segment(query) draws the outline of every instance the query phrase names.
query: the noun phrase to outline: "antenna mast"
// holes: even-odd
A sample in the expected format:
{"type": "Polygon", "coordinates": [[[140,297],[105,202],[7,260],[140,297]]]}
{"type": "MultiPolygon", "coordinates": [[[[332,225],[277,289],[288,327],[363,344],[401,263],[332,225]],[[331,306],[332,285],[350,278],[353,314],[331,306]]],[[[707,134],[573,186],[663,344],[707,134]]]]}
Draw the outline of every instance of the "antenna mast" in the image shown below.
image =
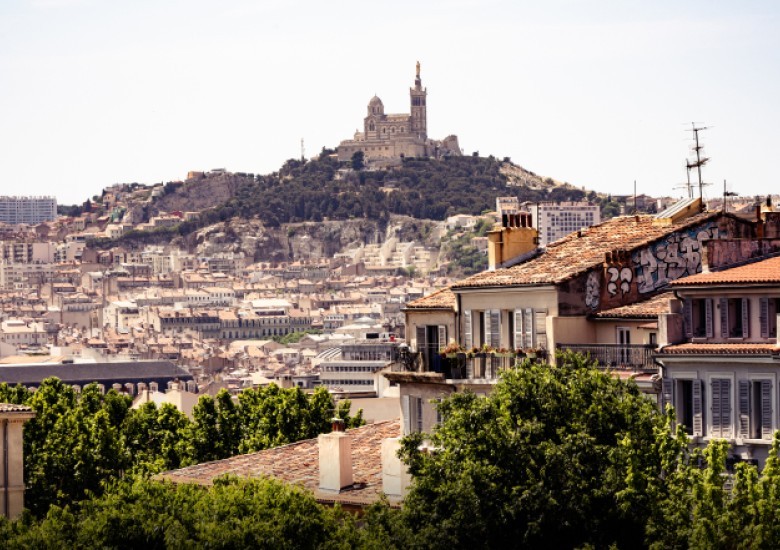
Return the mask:
{"type": "Polygon", "coordinates": [[[301,138],[301,162],[305,163],[305,153],[304,140],[305,139],[301,138]]]}
{"type": "Polygon", "coordinates": [[[690,171],[693,167],[697,169],[699,192],[699,196],[700,200],[703,200],[703,186],[706,185],[702,180],[701,169],[710,159],[707,157],[702,157],[701,154],[703,147],[700,143],[699,138],[699,132],[710,128],[705,126],[701,127],[697,127],[692,121],[691,125],[695,144],[692,148],[695,153],[696,157],[695,161],[688,160],[686,163],[689,175],[688,179],[689,185],[689,198],[692,198],[692,190],[690,186],[690,171]]]}

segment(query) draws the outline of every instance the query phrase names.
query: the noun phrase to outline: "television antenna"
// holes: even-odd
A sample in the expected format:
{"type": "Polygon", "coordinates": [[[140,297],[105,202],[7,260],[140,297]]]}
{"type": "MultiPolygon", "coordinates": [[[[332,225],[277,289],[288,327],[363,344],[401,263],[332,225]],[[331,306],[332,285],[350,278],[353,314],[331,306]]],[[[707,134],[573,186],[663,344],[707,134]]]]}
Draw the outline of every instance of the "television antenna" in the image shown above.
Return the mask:
{"type": "Polygon", "coordinates": [[[695,154],[696,160],[687,160],[686,162],[689,198],[693,198],[693,191],[690,180],[690,171],[695,168],[697,172],[699,192],[699,199],[703,200],[703,187],[710,184],[703,183],[701,169],[711,158],[702,156],[702,151],[703,147],[700,142],[699,136],[699,132],[712,128],[707,126],[697,126],[695,122],[691,122],[691,131],[693,134],[694,144],[691,148],[695,154]]]}

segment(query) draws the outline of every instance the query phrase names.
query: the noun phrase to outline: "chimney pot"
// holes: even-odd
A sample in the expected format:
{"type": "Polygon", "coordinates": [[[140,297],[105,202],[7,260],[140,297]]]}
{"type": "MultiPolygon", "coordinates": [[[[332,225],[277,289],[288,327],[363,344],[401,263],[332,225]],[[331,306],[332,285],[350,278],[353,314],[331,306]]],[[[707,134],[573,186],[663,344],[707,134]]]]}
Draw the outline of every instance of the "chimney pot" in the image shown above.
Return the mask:
{"type": "Polygon", "coordinates": [[[345,424],[343,419],[336,417],[335,417],[331,419],[332,428],[332,432],[345,432],[345,424]]]}

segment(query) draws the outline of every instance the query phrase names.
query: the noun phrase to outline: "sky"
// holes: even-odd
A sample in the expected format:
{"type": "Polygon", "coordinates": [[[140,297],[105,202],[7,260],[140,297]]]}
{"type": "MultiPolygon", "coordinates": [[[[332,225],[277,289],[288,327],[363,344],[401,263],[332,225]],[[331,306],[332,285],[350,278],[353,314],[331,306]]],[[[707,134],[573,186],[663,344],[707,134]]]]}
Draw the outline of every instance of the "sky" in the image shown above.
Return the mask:
{"type": "Polygon", "coordinates": [[[601,192],[631,194],[635,180],[638,194],[682,196],[691,144],[691,122],[708,128],[699,135],[710,162],[704,167],[705,195],[720,196],[726,179],[729,190],[744,195],[777,193],[774,159],[780,148],[780,3],[772,1],[710,1],[455,0],[441,1],[289,0],[1,0],[0,19],[0,195],[55,195],[61,204],[79,203],[115,182],[157,183],[184,179],[188,171],[221,168],[236,172],[271,173],[290,158],[300,158],[302,138],[307,158],[336,145],[361,127],[369,98],[379,94],[388,113],[408,113],[416,62],[420,61],[422,81],[428,92],[428,135],[436,140],[456,134],[465,153],[506,157],[535,173],[601,192]]]}

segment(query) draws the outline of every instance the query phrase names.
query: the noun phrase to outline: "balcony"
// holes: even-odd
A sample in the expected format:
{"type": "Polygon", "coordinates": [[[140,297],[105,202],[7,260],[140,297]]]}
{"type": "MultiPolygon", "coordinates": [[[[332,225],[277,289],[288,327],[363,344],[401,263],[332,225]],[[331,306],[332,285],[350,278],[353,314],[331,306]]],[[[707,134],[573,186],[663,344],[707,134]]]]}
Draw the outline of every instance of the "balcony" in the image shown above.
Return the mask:
{"type": "Polygon", "coordinates": [[[654,345],[618,344],[559,344],[555,347],[559,350],[568,350],[588,356],[597,361],[600,367],[616,370],[630,370],[656,373],[658,369],[653,361],[654,345]]]}
{"type": "MultiPolygon", "coordinates": [[[[485,353],[470,354],[460,353],[442,356],[437,349],[429,348],[424,348],[416,352],[410,352],[405,361],[402,354],[400,361],[393,365],[392,370],[396,372],[430,372],[441,373],[446,380],[497,380],[501,371],[514,368],[527,357],[518,357],[512,353],[505,354],[485,353]]],[[[546,361],[546,354],[542,353],[529,359],[533,360],[546,361]]]]}

